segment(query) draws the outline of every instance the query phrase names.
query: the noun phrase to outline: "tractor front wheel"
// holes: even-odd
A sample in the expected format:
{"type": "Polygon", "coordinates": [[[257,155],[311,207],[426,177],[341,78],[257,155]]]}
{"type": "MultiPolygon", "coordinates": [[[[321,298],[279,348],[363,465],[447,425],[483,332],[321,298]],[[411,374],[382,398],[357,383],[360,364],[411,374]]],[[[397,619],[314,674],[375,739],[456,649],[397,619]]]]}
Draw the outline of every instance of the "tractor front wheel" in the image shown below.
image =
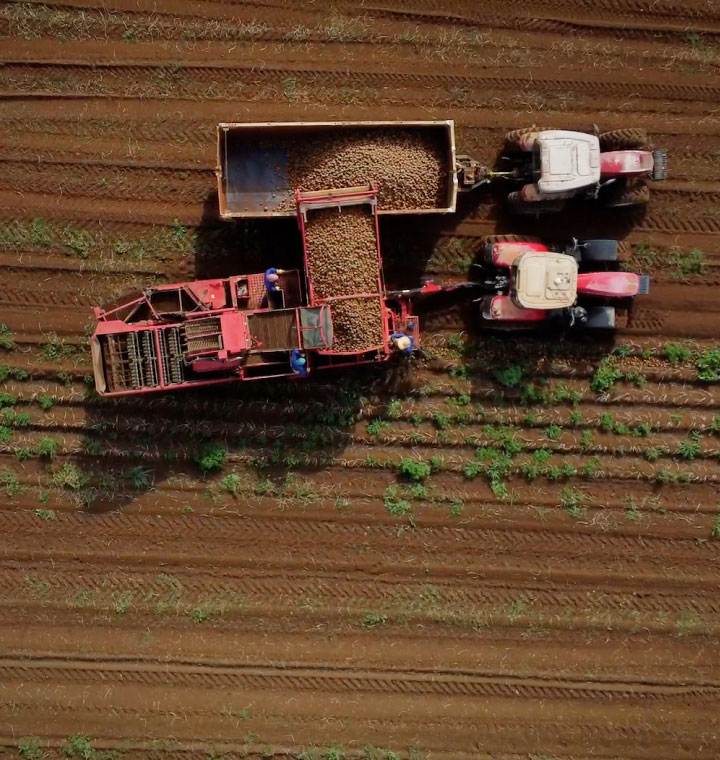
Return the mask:
{"type": "Polygon", "coordinates": [[[644,129],[638,128],[627,128],[603,132],[599,136],[601,151],[636,150],[649,150],[649,141],[647,133],[644,129]]]}
{"type": "Polygon", "coordinates": [[[616,311],[614,307],[606,306],[604,307],[592,307],[587,310],[587,318],[585,322],[582,326],[586,329],[614,329],[616,326],[616,311]]]}
{"type": "Polygon", "coordinates": [[[619,250],[618,241],[606,239],[594,239],[584,241],[581,251],[581,260],[584,262],[591,262],[595,263],[606,262],[614,262],[618,260],[618,256],[619,250]]]}
{"type": "Polygon", "coordinates": [[[536,216],[547,213],[556,213],[565,209],[565,199],[554,200],[526,201],[523,200],[520,192],[513,192],[508,197],[509,210],[512,214],[530,216],[536,216]]]}
{"type": "Polygon", "coordinates": [[[618,188],[611,188],[610,192],[606,197],[604,201],[605,206],[611,208],[616,208],[636,206],[647,204],[650,199],[650,191],[648,186],[641,180],[631,180],[624,184],[620,184],[618,188]]]}

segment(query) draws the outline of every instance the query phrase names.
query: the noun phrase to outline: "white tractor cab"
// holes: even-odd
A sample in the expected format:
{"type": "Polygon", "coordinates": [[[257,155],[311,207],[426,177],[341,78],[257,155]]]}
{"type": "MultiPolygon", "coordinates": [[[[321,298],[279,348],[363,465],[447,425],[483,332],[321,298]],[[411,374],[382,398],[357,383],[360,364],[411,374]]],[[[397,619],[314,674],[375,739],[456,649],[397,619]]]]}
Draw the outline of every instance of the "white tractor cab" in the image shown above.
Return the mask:
{"type": "Polygon", "coordinates": [[[506,159],[515,162],[513,170],[504,174],[527,183],[518,191],[510,193],[508,199],[513,213],[534,214],[562,210],[567,199],[578,196],[600,200],[607,207],[618,207],[645,204],[649,199],[649,190],[645,179],[661,180],[666,178],[667,170],[666,150],[646,150],[647,136],[643,130],[620,130],[597,134],[560,130],[539,130],[530,128],[511,131],[506,137],[506,159]]]}
{"type": "Polygon", "coordinates": [[[487,239],[483,253],[483,263],[475,265],[491,278],[484,282],[495,290],[495,295],[480,298],[482,318],[488,326],[525,329],[547,320],[574,327],[599,328],[614,328],[617,305],[628,308],[634,296],[649,293],[649,277],[618,270],[619,246],[615,240],[573,241],[560,252],[542,243],[510,236],[497,236],[487,239]]]}

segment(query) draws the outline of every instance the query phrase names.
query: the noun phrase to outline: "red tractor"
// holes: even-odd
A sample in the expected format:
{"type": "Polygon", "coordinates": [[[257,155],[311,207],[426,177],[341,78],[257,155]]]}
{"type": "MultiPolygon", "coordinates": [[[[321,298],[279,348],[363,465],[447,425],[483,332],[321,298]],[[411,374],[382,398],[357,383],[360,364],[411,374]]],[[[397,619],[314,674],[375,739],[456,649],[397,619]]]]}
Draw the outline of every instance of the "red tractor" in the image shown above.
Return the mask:
{"type": "Polygon", "coordinates": [[[613,240],[572,241],[560,251],[540,242],[508,236],[499,236],[486,239],[482,263],[476,264],[486,278],[482,284],[496,293],[479,298],[484,326],[511,329],[527,329],[551,322],[562,325],[590,328],[614,328],[616,321],[616,308],[628,308],[634,296],[647,294],[649,290],[649,277],[618,270],[620,244],[613,240]]]}
{"type": "Polygon", "coordinates": [[[505,177],[525,183],[521,189],[509,194],[508,199],[511,210],[519,214],[537,214],[562,210],[567,200],[574,197],[596,199],[607,207],[623,207],[644,204],[649,200],[649,189],[646,180],[664,180],[667,175],[667,151],[659,149],[652,151],[647,148],[648,137],[644,130],[629,129],[593,134],[572,131],[526,128],[510,131],[506,137],[506,154],[503,158],[513,163],[511,170],[500,172],[488,172],[489,177],[505,177]]]}

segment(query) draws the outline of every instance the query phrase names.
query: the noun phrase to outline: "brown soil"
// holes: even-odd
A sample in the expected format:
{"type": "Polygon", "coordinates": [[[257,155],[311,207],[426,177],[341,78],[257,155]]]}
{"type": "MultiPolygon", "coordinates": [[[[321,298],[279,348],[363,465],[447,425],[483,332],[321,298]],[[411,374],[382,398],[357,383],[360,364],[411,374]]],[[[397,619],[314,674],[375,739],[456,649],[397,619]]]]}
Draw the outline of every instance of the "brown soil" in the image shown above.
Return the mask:
{"type": "Polygon", "coordinates": [[[440,759],[610,758],[713,760],[717,757],[720,623],[718,513],[720,385],[699,381],[693,358],[668,362],[668,342],[711,351],[720,332],[720,114],[720,10],[711,0],[386,1],[381,3],[203,2],[196,0],[68,0],[46,4],[7,4],[0,9],[0,322],[14,335],[0,335],[0,465],[0,745],[15,747],[36,735],[47,758],[73,757],[66,737],[85,734],[95,748],[129,758],[286,757],[440,759]],[[428,359],[414,365],[326,378],[102,403],[88,391],[90,307],[135,293],[147,284],[300,265],[300,239],[294,219],[220,224],[214,182],[217,121],[436,119],[455,118],[457,149],[495,163],[507,130],[530,125],[584,129],[646,128],[656,146],[668,148],[670,180],[653,188],[647,212],[611,213],[586,205],[542,223],[508,218],[500,202],[504,187],[462,197],[453,217],[381,218],[380,233],[389,287],[416,287],[422,278],[464,279],[485,235],[507,233],[565,237],[619,237],[631,246],[629,265],[653,275],[652,287],[612,340],[476,335],[471,308],[454,302],[421,316],[428,359]],[[472,468],[490,449],[519,446],[500,485],[472,468]],[[592,392],[588,380],[616,345],[612,361],[626,376],[604,395],[592,392]],[[208,441],[228,450],[222,470],[203,476],[194,459],[208,441]],[[421,486],[398,477],[400,460],[433,461],[433,471],[421,486]],[[494,370],[516,363],[525,369],[520,389],[502,389],[494,370]],[[544,401],[519,403],[531,379],[544,401]],[[464,339],[478,340],[481,348],[463,354],[464,339]]]}

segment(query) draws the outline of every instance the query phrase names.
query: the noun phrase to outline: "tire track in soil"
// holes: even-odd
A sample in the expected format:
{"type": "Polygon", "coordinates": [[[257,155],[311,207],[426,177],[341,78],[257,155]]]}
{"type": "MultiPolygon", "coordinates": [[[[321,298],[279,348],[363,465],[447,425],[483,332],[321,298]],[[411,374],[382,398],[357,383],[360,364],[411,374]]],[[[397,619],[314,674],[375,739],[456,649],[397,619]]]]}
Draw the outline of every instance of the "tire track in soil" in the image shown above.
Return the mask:
{"type": "MultiPolygon", "coordinates": [[[[506,757],[523,758],[537,746],[554,746],[559,730],[563,738],[563,751],[570,751],[573,758],[590,758],[587,752],[598,746],[622,749],[624,759],[657,760],[659,750],[675,760],[717,760],[713,750],[714,730],[704,731],[692,728],[691,713],[679,710],[680,723],[669,728],[667,720],[657,726],[649,722],[645,713],[632,715],[630,720],[642,724],[641,728],[618,721],[609,724],[606,716],[584,715],[569,722],[559,715],[548,721],[547,715],[524,712],[522,720],[515,718],[445,715],[440,718],[423,708],[421,715],[407,709],[402,712],[402,719],[384,717],[398,709],[395,705],[378,705],[375,710],[365,704],[360,711],[356,700],[353,705],[340,705],[344,732],[358,748],[371,739],[375,744],[417,747],[418,735],[428,731],[433,738],[423,742],[423,748],[431,754],[461,760],[467,757],[468,738],[474,755],[492,753],[498,746],[517,750],[506,757]]],[[[256,747],[257,735],[248,740],[246,729],[238,730],[237,718],[212,709],[183,705],[174,711],[157,702],[144,706],[112,705],[102,707],[54,702],[49,704],[13,699],[0,705],[25,716],[32,716],[34,722],[25,722],[26,733],[30,733],[41,718],[54,726],[77,725],[78,712],[92,725],[107,725],[105,737],[116,737],[118,733],[115,727],[152,719],[153,734],[173,736],[172,746],[185,744],[186,751],[215,751],[219,748],[246,756],[256,747]],[[184,726],[196,726],[192,734],[184,726]],[[33,714],[40,709],[42,718],[33,714]]],[[[301,715],[295,708],[290,719],[293,729],[277,747],[265,742],[262,749],[264,756],[284,758],[288,756],[288,745],[330,745],[337,734],[336,726],[327,727],[327,720],[305,702],[309,714],[301,715]]],[[[287,724],[286,709],[281,712],[259,713],[267,722],[263,726],[276,726],[279,720],[287,724]]],[[[158,744],[157,740],[147,743],[147,752],[159,757],[158,744]]],[[[706,727],[711,716],[703,716],[696,718],[706,727]]],[[[112,739],[104,738],[102,742],[112,748],[112,739]]],[[[127,741],[121,743],[124,754],[127,741]]],[[[60,729],[54,736],[64,736],[60,729]]]]}
{"type": "MultiPolygon", "coordinates": [[[[524,90],[530,83],[533,92],[573,92],[597,98],[623,98],[627,97],[683,101],[694,103],[716,103],[720,98],[720,87],[712,84],[676,84],[664,82],[616,82],[601,78],[593,81],[587,78],[569,79],[534,77],[530,79],[500,73],[495,76],[471,76],[459,74],[433,74],[401,73],[386,71],[353,71],[348,73],[320,68],[278,68],[267,66],[260,70],[251,65],[208,64],[204,66],[171,66],[172,76],[176,78],[181,75],[183,88],[188,87],[189,81],[201,82],[222,81],[228,84],[238,84],[241,73],[247,75],[251,83],[276,83],[295,78],[297,84],[313,83],[318,78],[322,80],[323,86],[352,86],[405,88],[438,89],[448,92],[453,87],[463,86],[482,91],[494,90],[507,93],[524,90]]],[[[37,80],[42,70],[51,70],[55,78],[64,77],[63,85],[68,86],[74,78],[77,83],[96,82],[101,75],[109,75],[113,81],[137,83],[147,79],[143,74],[169,72],[167,64],[100,63],[96,64],[77,63],[73,64],[61,60],[29,62],[7,60],[2,70],[3,76],[0,80],[9,83],[12,92],[12,76],[30,76],[29,81],[37,80]]]]}
{"type": "MultiPolygon", "coordinates": [[[[483,10],[514,22],[539,23],[538,31],[572,31],[574,26],[589,24],[588,17],[579,15],[587,12],[596,23],[603,22],[600,30],[624,32],[622,39],[633,38],[633,33],[645,31],[648,38],[656,38],[662,27],[652,19],[670,22],[667,31],[686,31],[689,20],[704,22],[713,21],[720,22],[720,16],[709,4],[700,0],[695,4],[690,2],[681,4],[656,2],[649,5],[641,0],[604,0],[600,2],[549,0],[531,0],[523,5],[520,15],[511,16],[506,5],[491,0],[483,5],[483,10]],[[559,19],[547,18],[537,18],[537,14],[545,14],[560,13],[559,19]],[[541,28],[544,21],[548,27],[541,28]]],[[[441,18],[469,25],[477,25],[476,7],[466,2],[454,3],[454,12],[448,12],[445,5],[434,0],[414,0],[395,7],[393,2],[373,2],[364,8],[371,13],[386,14],[436,22],[441,18]]],[[[716,27],[709,27],[720,33],[720,23],[716,27]]],[[[343,4],[348,11],[354,8],[349,4],[343,4]]]]}
{"type": "Polygon", "coordinates": [[[170,197],[190,203],[204,203],[217,186],[214,170],[207,168],[150,167],[125,164],[98,164],[85,161],[65,162],[47,161],[37,162],[0,160],[0,188],[17,191],[40,188],[48,195],[59,194],[84,197],[106,197],[122,199],[151,199],[170,197]]]}
{"type": "Polygon", "coordinates": [[[715,701],[720,695],[720,686],[715,684],[691,685],[635,683],[593,683],[592,679],[578,683],[549,679],[513,678],[458,674],[431,671],[427,674],[390,671],[370,671],[335,667],[295,668],[291,665],[284,665],[282,670],[258,667],[211,668],[199,665],[181,665],[165,660],[161,666],[138,662],[131,668],[129,663],[113,663],[98,657],[95,661],[60,659],[13,660],[5,656],[0,663],[0,678],[3,682],[83,684],[91,685],[115,682],[140,687],[163,686],[169,688],[267,690],[293,692],[338,693],[433,695],[454,698],[507,698],[567,700],[589,700],[605,702],[623,702],[656,703],[677,701],[705,703],[715,701]]]}
{"type": "MultiPolygon", "coordinates": [[[[129,574],[98,587],[89,582],[59,589],[48,584],[53,567],[49,564],[40,567],[47,575],[39,575],[34,567],[25,568],[23,584],[41,583],[43,592],[40,599],[18,589],[0,594],[1,605],[6,608],[21,606],[29,611],[40,608],[50,614],[91,609],[99,613],[116,612],[119,602],[131,606],[133,616],[186,616],[206,604],[214,618],[238,623],[259,617],[273,619],[280,630],[298,631],[298,621],[344,620],[355,627],[363,623],[368,612],[379,611],[401,626],[413,623],[432,624],[448,632],[472,630],[483,620],[503,626],[526,628],[538,625],[552,630],[631,631],[638,629],[655,635],[685,632],[714,637],[720,629],[720,621],[710,582],[705,590],[677,594],[651,585],[639,601],[634,591],[603,586],[599,589],[590,583],[574,592],[555,590],[523,576],[502,583],[490,577],[487,590],[474,595],[457,591],[460,587],[441,576],[429,584],[426,580],[364,584],[345,580],[342,574],[334,579],[339,589],[327,587],[333,577],[325,572],[319,580],[313,576],[290,576],[284,587],[258,578],[226,579],[217,592],[204,586],[196,593],[190,584],[182,583],[182,596],[174,596],[167,585],[154,584],[138,574],[129,574]],[[230,595],[239,595],[240,602],[225,601],[230,595]],[[285,626],[287,616],[297,618],[285,626]],[[275,594],[270,598],[255,594],[275,594]]],[[[182,576],[173,571],[172,578],[176,583],[182,576]]]]}

